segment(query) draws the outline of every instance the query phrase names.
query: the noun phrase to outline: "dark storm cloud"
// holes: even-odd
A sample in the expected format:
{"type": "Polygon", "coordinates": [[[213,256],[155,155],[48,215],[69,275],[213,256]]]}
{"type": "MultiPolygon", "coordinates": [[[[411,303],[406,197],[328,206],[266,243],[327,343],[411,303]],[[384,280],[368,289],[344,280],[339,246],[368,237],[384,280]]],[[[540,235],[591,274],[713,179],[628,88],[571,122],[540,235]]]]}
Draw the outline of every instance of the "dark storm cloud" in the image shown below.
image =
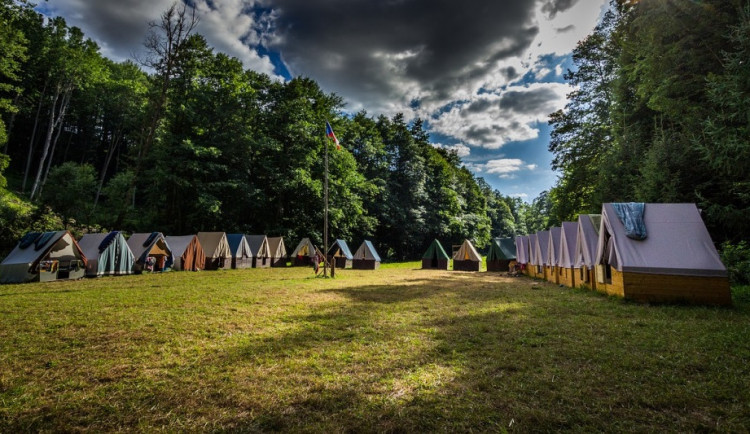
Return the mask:
{"type": "Polygon", "coordinates": [[[551,106],[551,104],[559,100],[559,95],[553,89],[547,88],[539,88],[528,91],[509,91],[504,93],[500,100],[500,107],[505,110],[521,114],[536,113],[544,110],[551,106]]]}
{"type": "Polygon", "coordinates": [[[361,0],[343,0],[324,2],[312,2],[308,0],[279,0],[266,3],[275,12],[275,39],[270,46],[282,52],[286,63],[293,72],[311,75],[326,87],[338,89],[346,95],[363,102],[383,100],[385,96],[398,97],[404,86],[411,84],[417,86],[427,100],[451,98],[456,88],[478,81],[496,70],[498,61],[520,55],[529,47],[539,30],[533,23],[535,3],[525,0],[467,0],[463,2],[426,0],[381,1],[361,0]]]}
{"type": "Polygon", "coordinates": [[[68,24],[82,28],[86,35],[102,43],[106,52],[113,57],[124,59],[141,50],[148,28],[148,22],[158,19],[160,13],[170,6],[173,0],[125,0],[98,2],[93,3],[83,0],[71,0],[63,2],[42,3],[40,7],[44,10],[48,10],[54,15],[60,15],[65,17],[68,24]]]}
{"type": "Polygon", "coordinates": [[[575,25],[571,25],[573,24],[560,28],[555,29],[556,32],[559,33],[564,33],[572,31],[575,29],[575,25]]]}
{"type": "Polygon", "coordinates": [[[550,18],[554,18],[558,13],[569,9],[576,4],[578,0],[548,0],[544,2],[542,8],[542,12],[546,14],[550,18]]]}

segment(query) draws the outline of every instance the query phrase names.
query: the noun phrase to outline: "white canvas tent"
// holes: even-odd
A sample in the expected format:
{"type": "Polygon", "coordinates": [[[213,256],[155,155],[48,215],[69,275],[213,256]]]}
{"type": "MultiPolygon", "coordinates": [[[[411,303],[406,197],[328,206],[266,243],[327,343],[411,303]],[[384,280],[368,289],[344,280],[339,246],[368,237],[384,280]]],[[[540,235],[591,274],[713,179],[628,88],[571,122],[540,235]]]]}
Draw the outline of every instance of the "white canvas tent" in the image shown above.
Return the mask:
{"type": "Polygon", "coordinates": [[[529,236],[516,236],[516,261],[520,264],[528,264],[528,256],[529,246],[528,248],[529,240],[529,236]]]}
{"type": "Polygon", "coordinates": [[[214,270],[222,268],[231,268],[231,260],[232,256],[225,232],[199,232],[197,235],[206,257],[205,269],[210,270],[214,270]]]}
{"type": "Polygon", "coordinates": [[[453,256],[453,270],[458,271],[480,271],[482,257],[469,240],[465,240],[453,256]]]}
{"type": "Polygon", "coordinates": [[[574,267],[576,270],[576,278],[580,284],[592,289],[596,289],[596,282],[594,270],[601,218],[601,214],[583,214],[578,216],[577,227],[576,244],[574,258],[574,267]]]}
{"type": "Polygon", "coordinates": [[[270,266],[270,258],[271,254],[266,235],[246,235],[246,239],[252,252],[253,261],[252,268],[264,268],[270,266]]]}
{"type": "Polygon", "coordinates": [[[682,301],[715,304],[731,304],[727,271],[721,260],[695,204],[690,203],[674,204],[646,204],[643,218],[648,236],[642,240],[635,240],[625,236],[625,227],[618,217],[612,204],[606,202],[602,207],[602,214],[596,255],[597,281],[607,293],[641,301],[682,301]]]}
{"type": "Polygon", "coordinates": [[[134,233],[128,239],[128,245],[135,257],[134,271],[138,272],[147,271],[161,271],[172,266],[173,260],[173,256],[170,248],[164,236],[161,232],[153,232],[151,233],[134,233]]]}
{"type": "Polygon", "coordinates": [[[77,242],[68,231],[59,231],[40,233],[36,232],[28,233],[0,264],[0,283],[21,283],[35,281],[47,281],[65,279],[79,279],[85,275],[85,268],[88,261],[77,242]]]}
{"type": "Polygon", "coordinates": [[[365,240],[356,251],[352,263],[352,268],[357,269],[375,269],[379,267],[381,260],[371,241],[365,240]]]}
{"type": "Polygon", "coordinates": [[[282,267],[286,266],[287,251],[284,242],[283,237],[268,237],[268,244],[270,252],[271,264],[272,267],[282,267]]]}

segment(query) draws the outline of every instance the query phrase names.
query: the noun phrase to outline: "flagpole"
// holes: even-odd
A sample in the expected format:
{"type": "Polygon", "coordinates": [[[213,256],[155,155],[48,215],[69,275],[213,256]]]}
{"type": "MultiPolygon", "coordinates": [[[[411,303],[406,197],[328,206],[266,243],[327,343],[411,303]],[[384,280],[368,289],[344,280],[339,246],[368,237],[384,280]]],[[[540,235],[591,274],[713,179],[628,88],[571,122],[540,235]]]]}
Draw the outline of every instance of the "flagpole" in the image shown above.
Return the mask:
{"type": "MultiPolygon", "coordinates": [[[[325,145],[325,167],[324,190],[324,253],[324,277],[328,276],[327,272],[328,270],[327,254],[328,250],[328,169],[328,135],[326,130],[324,135],[325,135],[324,141],[325,145]]],[[[328,124],[327,120],[325,124],[328,124]]]]}

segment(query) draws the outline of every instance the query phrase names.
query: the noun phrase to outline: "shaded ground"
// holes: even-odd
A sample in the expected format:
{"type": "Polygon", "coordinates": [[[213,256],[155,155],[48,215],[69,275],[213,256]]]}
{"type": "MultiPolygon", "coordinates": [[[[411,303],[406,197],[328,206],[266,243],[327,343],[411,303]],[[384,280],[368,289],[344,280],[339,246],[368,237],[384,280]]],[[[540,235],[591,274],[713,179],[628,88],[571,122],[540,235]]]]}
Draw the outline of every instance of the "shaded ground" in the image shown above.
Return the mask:
{"type": "Polygon", "coordinates": [[[731,309],[673,306],[645,306],[521,278],[513,279],[492,273],[470,273],[415,270],[417,263],[372,271],[339,270],[336,280],[315,279],[309,268],[243,270],[106,278],[78,282],[0,286],[0,431],[154,431],[322,431],[326,432],[503,431],[663,431],[746,431],[750,423],[750,310],[746,299],[731,309]]]}

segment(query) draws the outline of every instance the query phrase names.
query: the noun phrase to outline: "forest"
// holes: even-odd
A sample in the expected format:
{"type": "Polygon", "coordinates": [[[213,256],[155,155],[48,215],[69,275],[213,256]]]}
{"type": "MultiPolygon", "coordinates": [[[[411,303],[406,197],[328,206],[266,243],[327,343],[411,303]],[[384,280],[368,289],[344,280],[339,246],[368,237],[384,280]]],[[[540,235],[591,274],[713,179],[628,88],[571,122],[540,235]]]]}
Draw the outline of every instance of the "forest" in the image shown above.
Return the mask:
{"type": "Polygon", "coordinates": [[[396,260],[418,257],[434,237],[457,244],[467,237],[482,248],[492,238],[542,228],[531,205],[503,195],[467,170],[455,153],[431,146],[422,120],[407,121],[403,115],[373,117],[364,112],[347,114],[341,97],[323,92],[315,81],[300,76],[284,83],[243,67],[239,60],[214,51],[194,29],[196,20],[188,7],[176,5],[164,12],[143,38],[147,54],[140,58],[118,63],[104,57],[95,43],[61,18],[45,19],[27,2],[2,0],[0,47],[1,146],[2,200],[0,207],[0,250],[8,252],[25,231],[67,228],[77,234],[108,229],[183,234],[214,230],[287,236],[292,244],[304,236],[322,242],[323,216],[324,146],[330,146],[330,237],[355,241],[370,238],[385,258],[396,260]],[[325,137],[325,120],[329,120],[343,147],[337,151],[325,137]]]}
{"type": "Polygon", "coordinates": [[[598,27],[573,50],[574,67],[564,77],[574,88],[564,109],[550,115],[553,167],[559,174],[557,183],[530,203],[504,195],[465,168],[457,154],[431,145],[424,120],[347,112],[341,97],[323,91],[313,79],[299,77],[283,82],[244,68],[239,60],[214,51],[194,29],[195,19],[187,8],[176,6],[166,11],[143,38],[147,56],[120,63],[104,58],[96,44],[61,18],[44,19],[25,1],[0,0],[0,175],[0,250],[7,251],[26,230],[66,227],[77,233],[113,229],[181,234],[207,230],[285,235],[293,240],[308,236],[321,243],[323,214],[323,161],[326,119],[330,121],[343,149],[330,148],[330,236],[354,240],[371,238],[383,256],[393,261],[418,257],[433,238],[456,244],[466,237],[482,248],[494,237],[533,232],[601,209],[603,201],[697,202],[714,241],[749,262],[750,207],[750,4],[741,0],[672,1],[668,0],[612,0],[598,27]]]}

